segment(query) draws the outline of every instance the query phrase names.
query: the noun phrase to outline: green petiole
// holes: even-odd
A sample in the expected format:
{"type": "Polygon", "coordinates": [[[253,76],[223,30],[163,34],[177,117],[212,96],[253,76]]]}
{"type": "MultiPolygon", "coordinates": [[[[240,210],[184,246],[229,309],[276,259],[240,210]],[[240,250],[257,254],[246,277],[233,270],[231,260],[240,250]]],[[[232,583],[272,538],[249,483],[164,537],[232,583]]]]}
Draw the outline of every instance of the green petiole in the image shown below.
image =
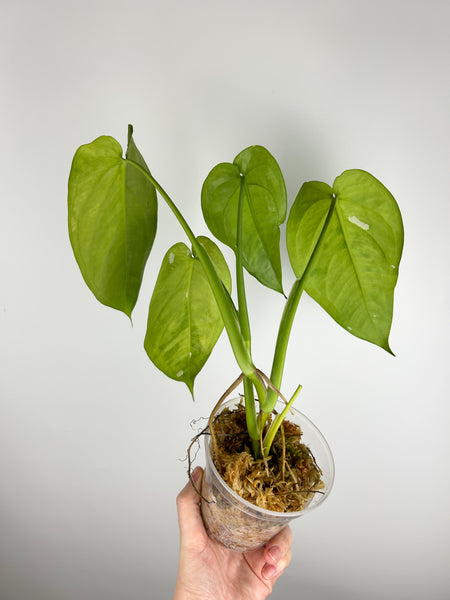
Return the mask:
{"type": "MultiPolygon", "coordinates": [[[[289,339],[296,312],[304,287],[305,281],[313,263],[315,257],[318,253],[333,214],[337,198],[333,196],[330,206],[321,231],[302,276],[294,282],[284,309],[280,323],[276,344],[270,380],[276,388],[280,390],[289,339]]],[[[261,407],[264,412],[271,413],[277,402],[278,396],[274,390],[268,389],[265,400],[261,407]]]]}
{"type": "Polygon", "coordinates": [[[286,405],[282,412],[277,415],[270,426],[263,443],[265,457],[269,455],[271,446],[277,432],[287,413],[296,399],[298,395],[302,388],[300,384],[289,401],[286,405]]]}
{"type": "Polygon", "coordinates": [[[256,373],[249,350],[242,334],[241,327],[236,315],[236,309],[230,296],[221,281],[209,256],[197,239],[181,213],[168,194],[150,173],[139,164],[129,159],[124,159],[127,163],[132,165],[138,170],[149,180],[165,201],[177,219],[187,236],[197,257],[200,261],[207,277],[223,319],[224,325],[234,354],[237,362],[244,375],[252,382],[260,399],[265,397],[265,390],[256,373]]]}
{"type": "MultiPolygon", "coordinates": [[[[237,225],[236,248],[236,276],[239,322],[244,341],[250,354],[251,354],[251,335],[246,296],[245,289],[244,272],[242,251],[244,198],[245,192],[245,180],[241,174],[238,210],[237,225]]],[[[252,442],[252,446],[253,452],[256,457],[261,454],[260,447],[260,429],[257,418],[256,411],[253,384],[249,378],[245,376],[244,383],[244,391],[247,429],[252,442]]]]}

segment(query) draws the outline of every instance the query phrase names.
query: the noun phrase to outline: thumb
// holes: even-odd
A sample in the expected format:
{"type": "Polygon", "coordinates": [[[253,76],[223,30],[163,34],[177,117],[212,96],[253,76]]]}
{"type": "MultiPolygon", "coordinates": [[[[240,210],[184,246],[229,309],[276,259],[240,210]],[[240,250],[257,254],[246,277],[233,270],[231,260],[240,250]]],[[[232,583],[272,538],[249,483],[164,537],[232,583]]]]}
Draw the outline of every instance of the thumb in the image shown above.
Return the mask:
{"type": "MultiPolygon", "coordinates": [[[[206,534],[203,523],[200,510],[200,496],[195,490],[190,480],[177,496],[177,506],[179,529],[182,542],[194,543],[203,539],[206,534]]],[[[203,471],[202,467],[196,467],[191,476],[196,488],[200,490],[203,471]]]]}

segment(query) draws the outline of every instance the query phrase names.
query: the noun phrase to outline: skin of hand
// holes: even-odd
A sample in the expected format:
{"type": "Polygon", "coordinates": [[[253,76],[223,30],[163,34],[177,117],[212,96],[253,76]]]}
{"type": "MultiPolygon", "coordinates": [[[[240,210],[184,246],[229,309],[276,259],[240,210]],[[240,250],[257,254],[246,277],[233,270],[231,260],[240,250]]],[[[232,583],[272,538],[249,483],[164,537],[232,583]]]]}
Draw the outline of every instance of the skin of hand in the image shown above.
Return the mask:
{"type": "MultiPolygon", "coordinates": [[[[262,548],[245,553],[238,553],[227,549],[208,537],[201,516],[198,495],[189,481],[177,497],[177,506],[180,535],[180,545],[179,568],[175,591],[174,600],[264,600],[270,594],[275,583],[290,562],[292,554],[291,548],[292,532],[288,526],[283,529],[262,548]]],[[[192,474],[196,487],[200,488],[203,470],[198,466],[192,474]]]]}

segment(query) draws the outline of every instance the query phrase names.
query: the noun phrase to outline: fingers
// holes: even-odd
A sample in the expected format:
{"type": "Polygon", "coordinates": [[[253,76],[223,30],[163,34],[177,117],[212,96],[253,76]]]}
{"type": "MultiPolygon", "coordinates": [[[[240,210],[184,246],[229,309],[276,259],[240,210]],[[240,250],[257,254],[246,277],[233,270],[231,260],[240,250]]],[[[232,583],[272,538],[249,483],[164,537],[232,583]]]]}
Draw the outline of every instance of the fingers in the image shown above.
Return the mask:
{"type": "MultiPolygon", "coordinates": [[[[205,535],[204,527],[200,511],[199,503],[200,497],[189,480],[185,486],[178,495],[176,500],[177,504],[178,520],[180,532],[181,543],[195,543],[205,535]]],[[[191,476],[197,488],[201,488],[201,481],[203,474],[201,467],[196,467],[191,476]]]]}
{"type": "Polygon", "coordinates": [[[261,575],[263,579],[270,581],[271,580],[273,581],[280,577],[288,565],[289,565],[292,558],[292,550],[289,548],[285,555],[279,560],[275,564],[269,563],[265,563],[261,571],[261,575]]]}
{"type": "Polygon", "coordinates": [[[286,526],[264,546],[264,559],[270,564],[276,564],[286,553],[291,546],[293,537],[292,532],[289,526],[286,526]]]}
{"type": "Polygon", "coordinates": [[[280,531],[274,538],[267,543],[264,549],[264,563],[261,570],[261,575],[263,579],[272,580],[279,577],[291,561],[292,555],[291,545],[292,541],[292,532],[289,526],[287,526],[280,531]]]}
{"type": "Polygon", "coordinates": [[[277,579],[278,579],[290,562],[292,557],[291,545],[292,541],[292,532],[289,526],[286,526],[262,548],[245,553],[245,559],[253,572],[266,586],[270,590],[277,579]]]}

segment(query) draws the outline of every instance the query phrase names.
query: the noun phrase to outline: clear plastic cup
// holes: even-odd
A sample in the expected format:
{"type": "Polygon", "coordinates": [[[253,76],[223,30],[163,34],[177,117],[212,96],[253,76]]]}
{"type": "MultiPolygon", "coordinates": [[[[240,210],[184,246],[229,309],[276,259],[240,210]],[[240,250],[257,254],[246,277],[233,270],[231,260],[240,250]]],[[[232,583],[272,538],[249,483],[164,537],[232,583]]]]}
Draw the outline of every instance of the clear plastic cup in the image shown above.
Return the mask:
{"type": "MultiPolygon", "coordinates": [[[[261,547],[291,521],[309,512],[323,503],[330,493],[334,479],[334,463],[331,451],[324,437],[314,424],[305,415],[292,408],[286,419],[299,425],[302,431],[302,442],[309,447],[322,473],[323,488],[311,498],[303,510],[295,512],[278,512],[260,508],[239,496],[225,483],[215,467],[209,450],[210,438],[205,436],[205,451],[206,461],[202,484],[201,510],[204,523],[209,536],[229,549],[241,552],[246,552],[261,547]]],[[[222,408],[232,408],[240,402],[239,398],[225,403],[222,408]]],[[[283,409],[280,404],[277,409],[283,409]]]]}

